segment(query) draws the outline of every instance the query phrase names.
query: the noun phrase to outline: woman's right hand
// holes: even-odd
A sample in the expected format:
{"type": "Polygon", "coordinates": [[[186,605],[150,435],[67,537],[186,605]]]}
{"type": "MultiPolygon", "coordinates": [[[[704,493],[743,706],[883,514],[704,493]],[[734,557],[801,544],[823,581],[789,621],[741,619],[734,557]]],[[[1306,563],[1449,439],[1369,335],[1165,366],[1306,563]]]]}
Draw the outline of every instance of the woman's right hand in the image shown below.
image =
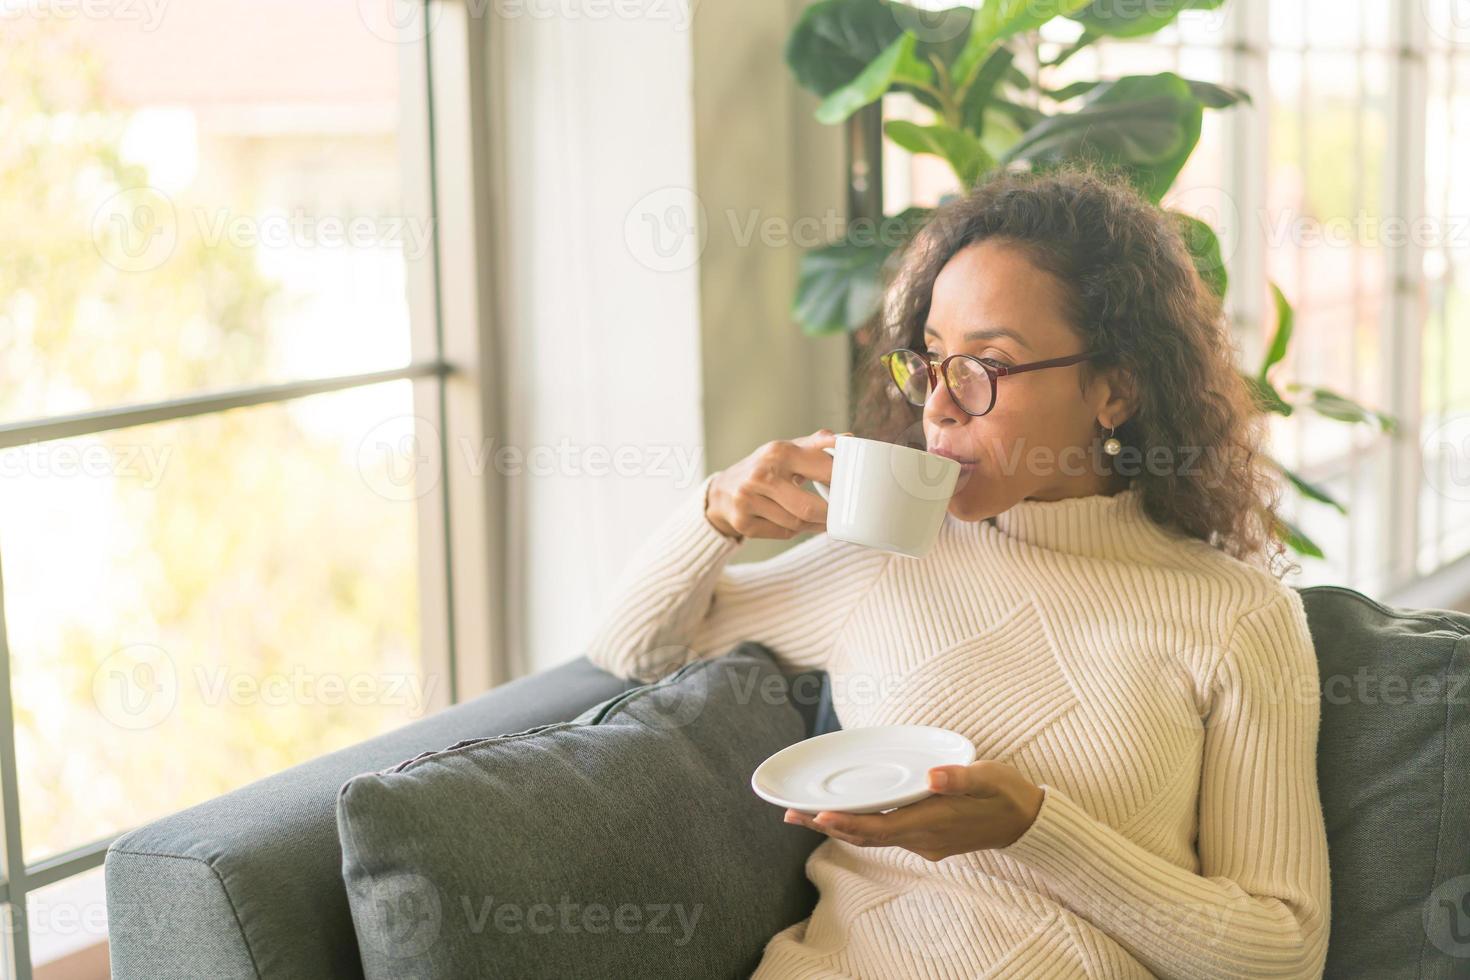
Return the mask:
{"type": "Polygon", "coordinates": [[[810,479],[830,485],[833,458],[823,448],[835,446],[836,434],[822,428],[810,435],[765,443],[744,459],[717,473],[708,488],[705,504],[706,519],[724,535],[741,541],[745,537],[787,539],[805,531],[820,532],[826,530],[827,502],[814,492],[801,489],[801,484],[810,479]]]}

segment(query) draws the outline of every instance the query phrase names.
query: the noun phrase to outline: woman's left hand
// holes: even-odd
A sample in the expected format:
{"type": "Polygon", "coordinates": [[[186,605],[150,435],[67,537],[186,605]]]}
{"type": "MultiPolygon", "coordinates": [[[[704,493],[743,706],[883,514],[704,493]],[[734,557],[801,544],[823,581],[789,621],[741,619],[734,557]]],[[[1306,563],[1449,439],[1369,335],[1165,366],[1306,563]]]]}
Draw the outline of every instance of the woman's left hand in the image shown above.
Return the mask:
{"type": "Polygon", "coordinates": [[[1044,799],[1044,791],[1011,765],[983,759],[966,766],[940,766],[929,769],[929,787],[937,794],[885,813],[859,814],[824,811],[814,814],[788,808],[785,822],[801,824],[857,846],[899,846],[931,861],[973,851],[1003,847],[1017,840],[1033,823],[1044,799]]]}

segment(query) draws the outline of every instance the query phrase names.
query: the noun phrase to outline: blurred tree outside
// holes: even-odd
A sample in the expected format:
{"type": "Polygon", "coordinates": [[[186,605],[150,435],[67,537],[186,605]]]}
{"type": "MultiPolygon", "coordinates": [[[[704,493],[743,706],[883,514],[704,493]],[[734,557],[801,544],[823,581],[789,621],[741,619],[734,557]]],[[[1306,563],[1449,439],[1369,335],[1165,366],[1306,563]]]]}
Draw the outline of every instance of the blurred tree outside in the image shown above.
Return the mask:
{"type": "MultiPolygon", "coordinates": [[[[16,717],[23,832],[29,861],[87,843],[397,725],[423,711],[427,695],[419,657],[415,501],[373,492],[388,477],[358,448],[376,423],[412,413],[410,381],[384,385],[0,452],[0,548],[16,717]],[[105,472],[67,470],[74,458],[106,460],[105,472]]],[[[255,250],[228,238],[207,242],[196,225],[179,220],[171,254],[154,269],[129,267],[151,214],[134,206],[132,227],[112,220],[97,204],[119,195],[149,195],[149,174],[119,153],[130,112],[110,104],[96,62],[70,23],[7,23],[0,44],[0,415],[12,420],[157,399],[158,394],[258,383],[273,349],[268,336],[288,299],[261,267],[255,250]]],[[[161,204],[188,208],[186,194],[161,204]]]]}

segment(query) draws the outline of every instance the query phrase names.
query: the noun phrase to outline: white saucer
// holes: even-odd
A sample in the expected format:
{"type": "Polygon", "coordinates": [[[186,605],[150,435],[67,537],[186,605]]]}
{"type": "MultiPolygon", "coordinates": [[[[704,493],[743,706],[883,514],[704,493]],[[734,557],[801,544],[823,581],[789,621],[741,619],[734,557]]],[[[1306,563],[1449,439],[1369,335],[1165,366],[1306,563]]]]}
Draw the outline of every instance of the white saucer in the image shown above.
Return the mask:
{"type": "Polygon", "coordinates": [[[927,771],[934,766],[971,764],[977,753],[970,740],[956,732],[934,726],[892,725],[839,730],[797,742],[770,756],[754,772],[750,783],[757,795],[774,804],[812,813],[824,810],[857,813],[871,813],[906,805],[933,794],[928,787],[927,771]]]}

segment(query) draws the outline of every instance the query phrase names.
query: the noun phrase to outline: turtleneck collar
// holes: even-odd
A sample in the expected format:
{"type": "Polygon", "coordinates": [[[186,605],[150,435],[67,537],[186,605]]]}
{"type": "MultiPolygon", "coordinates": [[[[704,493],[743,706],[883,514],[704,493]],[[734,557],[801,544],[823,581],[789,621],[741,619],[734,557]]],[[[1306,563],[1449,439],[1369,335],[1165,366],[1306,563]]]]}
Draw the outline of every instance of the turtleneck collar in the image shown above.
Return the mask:
{"type": "Polygon", "coordinates": [[[1060,552],[1102,558],[1142,558],[1181,536],[1155,523],[1144,511],[1141,491],[1134,486],[1112,495],[1098,494],[1054,500],[1021,500],[1006,511],[981,524],[1009,540],[1060,552]]]}

